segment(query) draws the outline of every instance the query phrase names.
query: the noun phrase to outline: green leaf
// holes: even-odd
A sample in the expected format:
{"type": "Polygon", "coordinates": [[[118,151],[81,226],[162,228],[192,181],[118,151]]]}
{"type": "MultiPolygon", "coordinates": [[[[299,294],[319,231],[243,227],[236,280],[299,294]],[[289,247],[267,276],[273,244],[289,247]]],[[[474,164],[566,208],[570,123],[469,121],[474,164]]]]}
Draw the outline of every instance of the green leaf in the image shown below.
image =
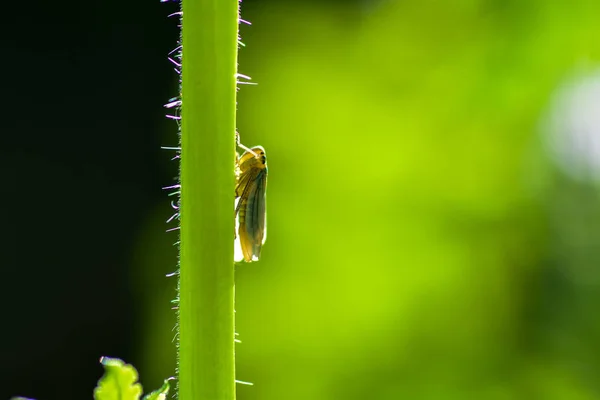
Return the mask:
{"type": "Polygon", "coordinates": [[[165,380],[163,385],[159,389],[152,392],[143,397],[143,400],[165,400],[168,394],[170,387],[169,381],[175,378],[170,378],[165,380]]]}
{"type": "Polygon", "coordinates": [[[105,372],[98,382],[98,384],[94,391],[94,400],[139,400],[142,393],[142,387],[140,383],[137,383],[138,378],[138,374],[135,368],[131,364],[126,364],[120,359],[106,357],[102,357],[100,361],[104,367],[105,372]]]}

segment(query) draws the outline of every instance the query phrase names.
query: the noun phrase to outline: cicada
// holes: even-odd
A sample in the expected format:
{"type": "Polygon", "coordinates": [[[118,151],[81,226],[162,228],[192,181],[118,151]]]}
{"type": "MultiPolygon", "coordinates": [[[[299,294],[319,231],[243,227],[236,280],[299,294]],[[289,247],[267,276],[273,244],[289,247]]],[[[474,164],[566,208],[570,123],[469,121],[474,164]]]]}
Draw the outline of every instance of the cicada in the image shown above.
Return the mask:
{"type": "Polygon", "coordinates": [[[236,227],[236,254],[235,261],[242,261],[242,255],[245,262],[257,261],[260,256],[262,246],[266,239],[266,197],[267,171],[266,154],[264,148],[259,145],[250,149],[244,147],[246,151],[236,160],[236,178],[237,182],[235,190],[236,203],[235,207],[236,227]]]}

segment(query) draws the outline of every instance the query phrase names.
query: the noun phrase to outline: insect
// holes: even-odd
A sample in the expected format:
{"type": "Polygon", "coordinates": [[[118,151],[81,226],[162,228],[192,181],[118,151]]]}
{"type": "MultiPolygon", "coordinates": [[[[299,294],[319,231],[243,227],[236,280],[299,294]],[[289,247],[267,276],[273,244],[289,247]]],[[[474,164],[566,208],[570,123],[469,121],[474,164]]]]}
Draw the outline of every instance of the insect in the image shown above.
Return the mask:
{"type": "Polygon", "coordinates": [[[239,145],[246,150],[236,161],[236,178],[237,182],[235,190],[236,203],[235,207],[236,227],[236,254],[235,261],[241,261],[242,257],[247,262],[257,261],[260,256],[262,246],[266,239],[266,197],[267,171],[266,154],[264,148],[260,146],[249,148],[239,145]]]}

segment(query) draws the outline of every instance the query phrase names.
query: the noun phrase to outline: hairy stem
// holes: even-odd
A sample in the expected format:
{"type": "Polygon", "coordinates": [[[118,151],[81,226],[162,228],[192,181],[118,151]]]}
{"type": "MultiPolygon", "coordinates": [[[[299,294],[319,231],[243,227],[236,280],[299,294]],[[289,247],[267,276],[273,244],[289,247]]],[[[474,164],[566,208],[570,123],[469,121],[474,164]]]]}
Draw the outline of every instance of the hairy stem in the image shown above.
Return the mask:
{"type": "Polygon", "coordinates": [[[233,252],[234,224],[233,220],[235,135],[238,20],[238,0],[182,0],[183,21],[182,26],[183,61],[182,74],[181,180],[180,225],[179,340],[179,399],[184,400],[235,400],[234,327],[234,277],[233,252]]]}

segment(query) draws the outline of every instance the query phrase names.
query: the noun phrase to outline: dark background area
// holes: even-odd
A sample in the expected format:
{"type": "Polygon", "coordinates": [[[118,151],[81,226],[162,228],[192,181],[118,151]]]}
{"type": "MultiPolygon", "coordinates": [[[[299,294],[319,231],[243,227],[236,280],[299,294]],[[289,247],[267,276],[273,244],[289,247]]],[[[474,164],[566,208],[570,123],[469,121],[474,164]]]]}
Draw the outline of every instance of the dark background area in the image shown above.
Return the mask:
{"type": "MultiPolygon", "coordinates": [[[[162,105],[177,92],[177,77],[166,57],[177,41],[177,21],[166,16],[178,6],[154,1],[7,2],[1,11],[0,36],[3,69],[0,78],[3,95],[1,124],[0,171],[3,228],[0,243],[2,326],[0,337],[0,398],[21,395],[38,399],[64,399],[91,398],[93,387],[103,371],[97,359],[103,355],[118,356],[136,365],[135,341],[140,337],[140,298],[132,293],[131,282],[137,279],[130,269],[133,245],[146,215],[159,207],[167,217],[170,212],[169,201],[161,187],[171,184],[177,166],[169,160],[171,155],[159,147],[177,144],[176,126],[164,118],[165,110],[162,105]]],[[[164,274],[174,269],[175,259],[164,267],[164,274]]]]}

